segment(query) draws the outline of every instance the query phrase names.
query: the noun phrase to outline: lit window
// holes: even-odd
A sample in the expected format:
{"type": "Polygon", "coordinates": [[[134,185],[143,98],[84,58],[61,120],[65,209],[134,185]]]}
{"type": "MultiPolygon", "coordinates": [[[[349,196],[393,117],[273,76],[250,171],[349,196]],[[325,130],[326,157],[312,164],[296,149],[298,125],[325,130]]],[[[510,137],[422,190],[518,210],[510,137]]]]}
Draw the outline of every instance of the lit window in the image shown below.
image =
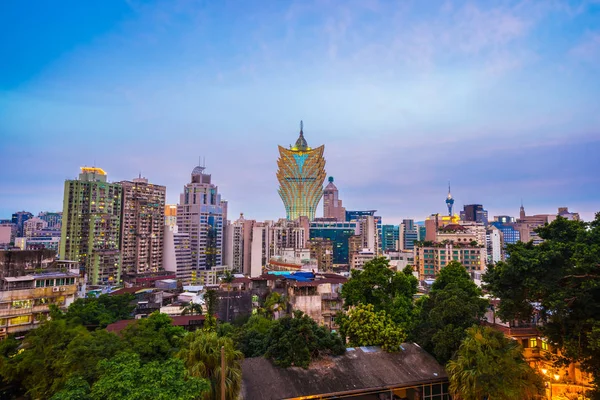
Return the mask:
{"type": "Polygon", "coordinates": [[[549,349],[548,342],[546,340],[542,340],[541,345],[541,346],[543,350],[547,350],[549,349]]]}
{"type": "Polygon", "coordinates": [[[535,338],[530,338],[529,341],[529,347],[532,348],[537,347],[537,339],[535,338]]]}

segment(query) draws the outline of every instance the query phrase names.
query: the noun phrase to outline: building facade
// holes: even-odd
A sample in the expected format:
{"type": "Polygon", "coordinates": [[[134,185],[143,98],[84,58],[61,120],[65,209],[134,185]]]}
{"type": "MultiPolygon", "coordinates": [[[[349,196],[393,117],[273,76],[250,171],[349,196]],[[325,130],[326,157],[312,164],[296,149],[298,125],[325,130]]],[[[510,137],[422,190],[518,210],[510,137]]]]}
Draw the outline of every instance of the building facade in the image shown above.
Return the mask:
{"type": "Polygon", "coordinates": [[[482,251],[483,249],[480,245],[462,244],[450,242],[444,244],[440,243],[435,243],[431,245],[420,244],[414,247],[414,257],[415,267],[419,272],[420,279],[431,277],[435,277],[440,271],[444,267],[451,261],[458,261],[466,268],[468,272],[481,272],[485,271],[486,261],[485,256],[482,251]]]}
{"type": "Polygon", "coordinates": [[[310,240],[319,238],[331,241],[333,248],[333,265],[349,265],[350,258],[349,257],[349,238],[360,233],[360,228],[356,222],[324,222],[313,221],[310,225],[310,240]]]}
{"type": "Polygon", "coordinates": [[[124,275],[138,275],[153,272],[157,272],[162,268],[164,224],[165,214],[164,216],[166,191],[165,186],[150,184],[147,179],[140,176],[132,181],[120,181],[122,187],[121,244],[122,269],[124,275]]]}
{"type": "Polygon", "coordinates": [[[303,135],[302,122],[300,134],[295,144],[288,149],[279,145],[279,153],[277,177],[279,184],[279,194],[284,204],[288,220],[295,220],[302,216],[308,217],[312,221],[315,217],[317,207],[323,194],[323,184],[325,177],[324,145],[313,149],[309,147],[303,135]]]}
{"type": "Polygon", "coordinates": [[[180,201],[177,208],[177,225],[181,233],[189,234],[190,239],[193,269],[192,274],[192,280],[199,276],[200,271],[209,270],[214,267],[222,265],[224,224],[227,218],[225,202],[221,198],[216,185],[211,182],[211,175],[204,173],[205,167],[198,166],[193,169],[191,176],[191,182],[185,185],[184,190],[180,197],[180,201]]]}
{"type": "Polygon", "coordinates": [[[12,215],[12,223],[16,225],[16,237],[23,237],[24,225],[26,221],[32,218],[33,218],[33,214],[29,212],[24,211],[20,211],[13,214],[12,215]]]}
{"type": "Polygon", "coordinates": [[[339,195],[338,190],[334,183],[334,177],[328,177],[329,184],[325,187],[323,195],[323,210],[324,208],[323,217],[326,218],[330,218],[338,222],[342,222],[345,221],[345,209],[342,205],[342,200],[339,199],[339,195]]]}
{"type": "Polygon", "coordinates": [[[78,180],[65,180],[63,211],[63,217],[59,255],[61,260],[69,260],[78,262],[85,267],[88,282],[92,284],[103,284],[116,283],[121,280],[121,260],[120,247],[122,191],[121,185],[114,183],[108,183],[106,172],[100,168],[82,167],[78,180]]]}
{"type": "Polygon", "coordinates": [[[331,271],[333,266],[333,242],[330,240],[322,238],[316,238],[309,241],[310,254],[310,258],[315,259],[317,262],[318,270],[322,272],[325,271],[331,271]]]}
{"type": "Polygon", "coordinates": [[[382,249],[384,252],[391,251],[396,251],[399,249],[400,233],[400,227],[393,225],[382,225],[382,239],[381,237],[382,245],[382,249]]]}
{"type": "Polygon", "coordinates": [[[188,234],[178,232],[178,226],[164,225],[164,240],[162,264],[164,270],[175,273],[177,279],[184,284],[190,284],[192,281],[192,265],[191,242],[188,234]]]}
{"type": "Polygon", "coordinates": [[[38,216],[41,219],[47,222],[48,223],[47,227],[50,229],[56,229],[60,230],[62,223],[62,212],[40,212],[38,216]]]}
{"type": "Polygon", "coordinates": [[[415,242],[419,240],[419,226],[415,225],[414,220],[410,219],[404,219],[399,228],[399,250],[403,251],[406,250],[413,250],[415,242]]]}

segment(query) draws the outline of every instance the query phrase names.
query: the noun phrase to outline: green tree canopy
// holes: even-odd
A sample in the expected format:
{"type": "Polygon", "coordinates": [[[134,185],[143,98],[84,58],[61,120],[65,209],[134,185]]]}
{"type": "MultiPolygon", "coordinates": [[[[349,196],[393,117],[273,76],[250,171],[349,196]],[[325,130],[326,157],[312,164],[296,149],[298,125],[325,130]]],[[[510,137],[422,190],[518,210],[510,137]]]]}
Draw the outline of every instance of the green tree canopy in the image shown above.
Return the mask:
{"type": "Polygon", "coordinates": [[[226,372],[225,376],[226,384],[226,400],[232,400],[237,399],[241,386],[241,363],[243,359],[243,354],[235,348],[232,339],[225,337],[220,337],[214,332],[209,332],[200,330],[186,335],[181,349],[177,355],[183,362],[191,376],[207,379],[211,387],[205,392],[204,399],[209,400],[215,399],[220,399],[221,365],[221,347],[225,347],[226,372]]]}
{"type": "Polygon", "coordinates": [[[527,363],[524,359],[520,345],[516,341],[506,338],[503,334],[488,327],[475,326],[467,329],[465,338],[460,346],[455,359],[450,361],[447,366],[450,382],[450,392],[455,400],[475,400],[490,399],[505,400],[520,399],[524,400],[533,399],[538,399],[543,390],[542,380],[527,363]]]}
{"type": "Polygon", "coordinates": [[[479,322],[483,317],[489,302],[481,297],[482,292],[470,278],[465,268],[459,262],[453,261],[441,270],[434,283],[429,294],[418,302],[420,316],[419,321],[413,333],[413,340],[435,356],[437,360],[444,364],[449,360],[459,347],[466,334],[465,329],[479,322]]]}
{"type": "Polygon", "coordinates": [[[348,344],[351,346],[380,346],[386,351],[398,351],[401,345],[406,339],[406,334],[399,326],[394,323],[384,310],[375,313],[373,305],[370,304],[366,305],[359,305],[351,309],[348,313],[346,318],[342,318],[342,324],[340,327],[340,331],[343,336],[348,338],[348,344]]]}
{"type": "Polygon", "coordinates": [[[126,347],[130,350],[138,354],[143,362],[167,360],[173,356],[179,349],[180,343],[186,332],[183,328],[172,325],[172,319],[166,314],[155,312],[146,318],[138,320],[124,329],[121,336],[126,347]]]}
{"type": "Polygon", "coordinates": [[[264,355],[267,349],[267,342],[270,331],[275,322],[271,319],[260,315],[253,315],[243,326],[238,329],[234,337],[239,350],[247,357],[258,357],[264,355]]]}
{"type": "Polygon", "coordinates": [[[295,311],[293,316],[286,316],[276,321],[270,329],[266,344],[267,349],[265,357],[272,359],[275,364],[282,367],[296,366],[307,368],[312,360],[328,354],[339,355],[345,353],[345,347],[339,335],[327,331],[326,328],[319,326],[313,319],[299,311],[295,311]]]}
{"type": "MultiPolygon", "coordinates": [[[[186,400],[200,399],[204,393],[208,392],[209,386],[205,380],[188,375],[182,361],[174,358],[159,362],[155,361],[144,364],[136,353],[121,353],[112,359],[100,361],[99,366],[101,373],[100,379],[91,387],[90,400],[171,400],[175,399],[186,400]]],[[[81,391],[81,386],[76,390],[81,391]]]]}
{"type": "Polygon", "coordinates": [[[97,297],[88,297],[75,300],[69,307],[64,316],[72,323],[95,327],[95,326],[104,327],[119,320],[131,318],[131,314],[135,306],[132,302],[135,298],[133,294],[115,295],[110,295],[104,294],[97,297]]]}
{"type": "Polygon", "coordinates": [[[496,314],[504,321],[531,322],[536,313],[544,324],[541,329],[552,345],[561,349],[562,358],[559,362],[581,362],[582,367],[593,374],[597,386],[600,386],[600,347],[596,343],[596,333],[600,326],[600,213],[597,213],[594,221],[588,223],[580,221],[570,221],[560,217],[548,225],[536,229],[539,235],[544,241],[535,247],[532,243],[519,243],[507,246],[508,261],[490,267],[484,277],[487,290],[501,300],[496,314]]]}
{"type": "Polygon", "coordinates": [[[395,272],[389,268],[389,263],[386,258],[380,257],[366,263],[363,270],[353,270],[350,278],[342,287],[341,295],[344,300],[345,308],[362,304],[372,304],[375,312],[384,310],[395,322],[407,330],[411,324],[412,320],[413,297],[417,291],[418,281],[411,273],[395,272]]]}

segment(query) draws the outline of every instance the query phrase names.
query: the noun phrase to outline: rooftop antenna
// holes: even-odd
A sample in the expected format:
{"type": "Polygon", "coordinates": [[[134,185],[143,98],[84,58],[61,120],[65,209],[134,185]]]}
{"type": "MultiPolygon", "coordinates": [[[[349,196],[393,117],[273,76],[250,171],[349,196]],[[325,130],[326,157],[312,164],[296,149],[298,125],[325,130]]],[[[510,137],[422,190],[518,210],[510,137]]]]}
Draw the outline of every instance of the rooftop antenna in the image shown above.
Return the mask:
{"type": "Polygon", "coordinates": [[[302,133],[303,129],[303,122],[301,119],[300,124],[300,130],[302,133]]]}
{"type": "Polygon", "coordinates": [[[205,157],[203,157],[202,166],[204,169],[205,167],[205,157]]]}

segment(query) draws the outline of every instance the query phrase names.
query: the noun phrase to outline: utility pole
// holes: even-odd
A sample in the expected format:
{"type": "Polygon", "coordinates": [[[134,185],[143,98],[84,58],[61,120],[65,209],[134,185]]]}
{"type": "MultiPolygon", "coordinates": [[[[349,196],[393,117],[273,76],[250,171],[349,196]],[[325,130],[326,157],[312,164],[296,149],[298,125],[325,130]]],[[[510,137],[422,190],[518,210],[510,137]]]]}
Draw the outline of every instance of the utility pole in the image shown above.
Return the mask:
{"type": "Polygon", "coordinates": [[[226,366],[225,364],[225,350],[223,345],[221,348],[221,400],[225,400],[225,392],[226,394],[225,387],[226,366]]]}

